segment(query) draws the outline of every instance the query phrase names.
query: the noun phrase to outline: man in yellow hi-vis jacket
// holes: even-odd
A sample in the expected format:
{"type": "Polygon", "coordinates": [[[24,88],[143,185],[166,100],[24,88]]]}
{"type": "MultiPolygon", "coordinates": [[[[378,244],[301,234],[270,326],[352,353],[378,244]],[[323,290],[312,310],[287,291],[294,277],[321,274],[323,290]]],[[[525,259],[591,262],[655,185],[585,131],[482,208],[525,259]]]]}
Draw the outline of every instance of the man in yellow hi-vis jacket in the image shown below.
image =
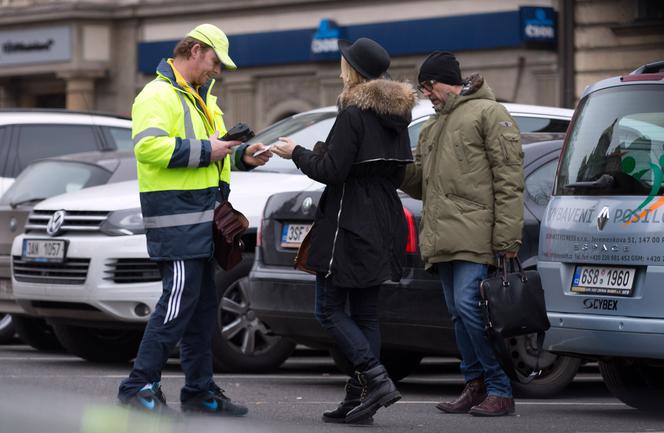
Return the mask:
{"type": "Polygon", "coordinates": [[[120,385],[118,399],[127,405],[144,410],[159,412],[166,410],[166,402],[160,387],[161,370],[174,347],[180,341],[181,364],[185,373],[185,384],[181,391],[180,398],[183,411],[191,411],[240,416],[247,413],[247,408],[231,401],[213,381],[211,339],[217,302],[214,281],[212,222],[215,205],[228,199],[231,166],[241,170],[247,170],[266,163],[272,154],[269,150],[256,157],[251,156],[265,147],[260,142],[250,145],[219,139],[226,131],[217,99],[211,92],[215,77],[223,69],[234,70],[236,66],[228,54],[229,40],[220,29],[210,24],[202,24],[194,29],[175,47],[173,59],[163,60],[158,67],[156,78],[145,86],[135,100],[132,110],[132,128],[137,162],[141,204],[149,254],[158,264],[162,278],[163,292],[148,323],[131,374],[120,385]]]}

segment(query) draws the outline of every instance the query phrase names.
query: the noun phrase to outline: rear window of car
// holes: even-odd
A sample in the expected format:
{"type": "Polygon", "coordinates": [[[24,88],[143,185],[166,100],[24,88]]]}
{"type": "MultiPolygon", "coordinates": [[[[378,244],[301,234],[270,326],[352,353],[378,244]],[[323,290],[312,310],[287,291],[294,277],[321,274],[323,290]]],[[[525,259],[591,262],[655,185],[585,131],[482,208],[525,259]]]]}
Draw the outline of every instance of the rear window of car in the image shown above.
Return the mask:
{"type": "Polygon", "coordinates": [[[77,191],[84,188],[105,184],[111,175],[110,171],[96,165],[71,161],[42,161],[31,164],[19,175],[11,186],[0,199],[0,204],[15,204],[23,202],[42,200],[57,195],[77,191]]]}
{"type": "Polygon", "coordinates": [[[19,127],[17,154],[19,171],[26,167],[32,161],[49,157],[88,151],[98,150],[98,141],[92,126],[80,125],[27,125],[19,127]]]}
{"type": "Polygon", "coordinates": [[[109,127],[108,130],[109,134],[114,146],[119,150],[133,150],[133,143],[131,135],[131,128],[109,127]]]}
{"type": "Polygon", "coordinates": [[[568,126],[571,120],[540,117],[536,117],[517,115],[512,115],[517,124],[521,132],[566,132],[568,126]]]}
{"type": "MultiPolygon", "coordinates": [[[[337,112],[319,112],[291,117],[278,122],[256,134],[256,136],[247,142],[252,143],[260,142],[266,145],[274,144],[278,139],[278,137],[287,136],[291,138],[298,144],[308,149],[312,149],[317,141],[325,141],[334,123],[337,112]]],[[[272,158],[263,166],[258,167],[254,170],[263,171],[285,173],[301,173],[290,160],[279,158],[272,158]]]]}
{"type": "Polygon", "coordinates": [[[664,194],[664,86],[650,85],[630,85],[604,89],[591,94],[580,102],[577,118],[568,136],[556,185],[556,195],[636,195],[655,196],[664,194]]]}

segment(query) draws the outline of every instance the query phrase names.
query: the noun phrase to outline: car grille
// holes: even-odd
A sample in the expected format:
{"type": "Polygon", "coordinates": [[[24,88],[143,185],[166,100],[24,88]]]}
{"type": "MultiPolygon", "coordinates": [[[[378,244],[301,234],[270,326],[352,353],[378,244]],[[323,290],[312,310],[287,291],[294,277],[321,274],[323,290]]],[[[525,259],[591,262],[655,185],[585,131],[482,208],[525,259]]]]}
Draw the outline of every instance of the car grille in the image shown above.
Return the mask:
{"type": "Polygon", "coordinates": [[[134,259],[112,259],[106,266],[104,279],[113,281],[118,284],[140,283],[161,281],[161,276],[157,264],[149,259],[136,258],[134,259]]]}
{"type": "MultiPolygon", "coordinates": [[[[65,211],[64,221],[59,234],[66,232],[98,232],[101,225],[107,217],[109,213],[108,211],[65,211]]],[[[29,217],[25,229],[25,233],[46,233],[46,228],[50,219],[56,211],[54,210],[34,210],[29,217]]]]}
{"type": "Polygon", "coordinates": [[[14,278],[18,281],[45,284],[64,284],[79,285],[84,284],[88,273],[90,259],[72,258],[68,258],[64,263],[49,263],[25,261],[21,256],[13,256],[13,266],[14,278]]]}

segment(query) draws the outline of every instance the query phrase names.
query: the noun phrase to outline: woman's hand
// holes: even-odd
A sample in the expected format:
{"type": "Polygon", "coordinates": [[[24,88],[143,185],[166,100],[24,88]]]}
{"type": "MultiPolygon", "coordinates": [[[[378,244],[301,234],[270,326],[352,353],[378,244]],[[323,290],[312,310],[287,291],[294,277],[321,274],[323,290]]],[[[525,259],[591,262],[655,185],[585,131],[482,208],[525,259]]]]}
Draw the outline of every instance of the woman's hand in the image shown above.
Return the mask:
{"type": "Polygon", "coordinates": [[[274,144],[271,150],[276,154],[281,157],[285,159],[292,159],[292,154],[294,149],[297,145],[293,140],[288,137],[279,137],[279,142],[274,144]]]}

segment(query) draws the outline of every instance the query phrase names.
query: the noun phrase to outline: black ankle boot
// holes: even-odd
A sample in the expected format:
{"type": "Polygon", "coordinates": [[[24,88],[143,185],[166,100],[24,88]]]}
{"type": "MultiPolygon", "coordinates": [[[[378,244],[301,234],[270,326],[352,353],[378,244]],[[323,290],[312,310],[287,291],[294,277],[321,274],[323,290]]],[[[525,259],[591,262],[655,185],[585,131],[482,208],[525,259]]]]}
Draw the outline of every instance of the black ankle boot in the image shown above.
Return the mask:
{"type": "Polygon", "coordinates": [[[356,372],[358,380],[363,386],[363,390],[360,404],[348,412],[345,419],[345,423],[356,423],[360,420],[373,416],[376,411],[382,406],[386,407],[401,399],[401,395],[388,375],[384,367],[385,366],[379,365],[363,372],[356,372]]]}
{"type": "MultiPolygon", "coordinates": [[[[345,418],[348,412],[361,403],[362,386],[356,377],[351,377],[347,382],[345,386],[346,393],[343,400],[336,409],[324,412],[322,419],[327,423],[345,423],[345,418]]],[[[365,420],[361,420],[365,423],[370,423],[374,420],[370,417],[365,420]]]]}

